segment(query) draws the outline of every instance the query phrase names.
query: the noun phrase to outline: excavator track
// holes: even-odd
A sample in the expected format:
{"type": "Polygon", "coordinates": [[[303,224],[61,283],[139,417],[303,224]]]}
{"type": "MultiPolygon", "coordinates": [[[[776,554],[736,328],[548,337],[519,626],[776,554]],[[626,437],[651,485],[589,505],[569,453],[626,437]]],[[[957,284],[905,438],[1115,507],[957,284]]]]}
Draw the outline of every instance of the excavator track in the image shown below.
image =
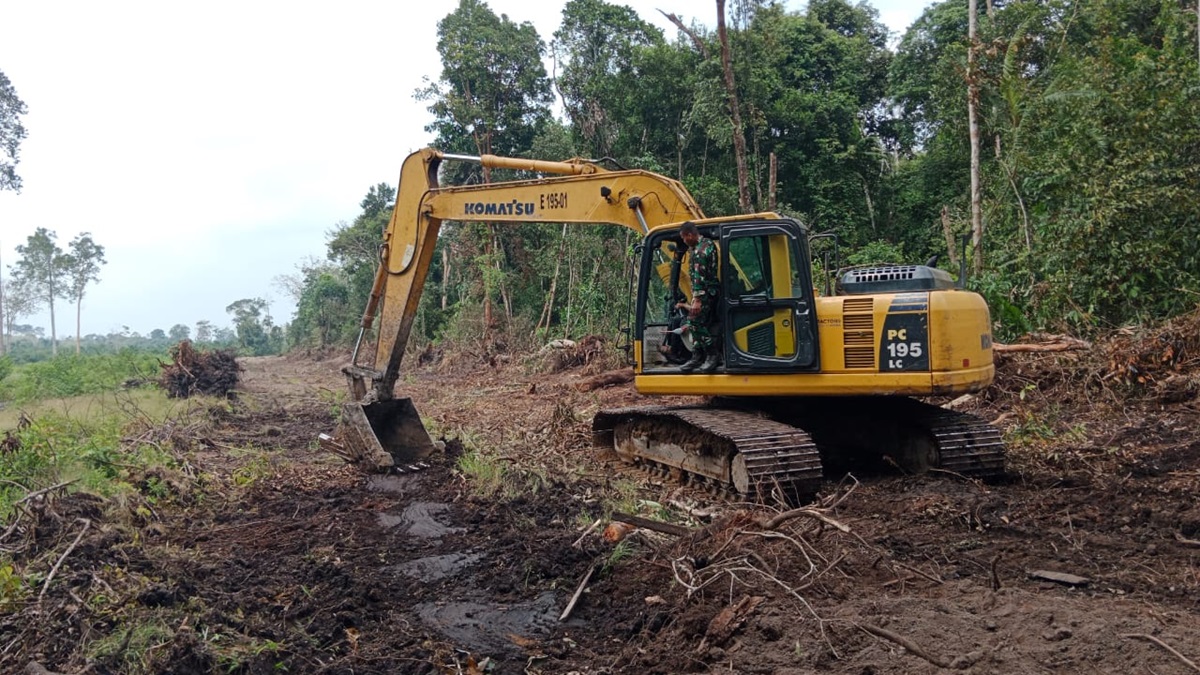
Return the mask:
{"type": "Polygon", "coordinates": [[[701,406],[645,406],[600,411],[592,422],[597,444],[614,448],[622,460],[649,468],[666,467],[683,481],[733,493],[739,498],[752,499],[778,498],[790,503],[798,503],[815,495],[823,479],[820,456],[813,440],[802,430],[747,411],[701,406]]]}
{"type": "Polygon", "coordinates": [[[795,504],[810,499],[820,488],[825,469],[834,477],[846,472],[887,473],[897,469],[914,475],[937,469],[984,481],[1004,476],[1005,450],[1000,431],[977,417],[903,397],[814,397],[801,399],[718,399],[709,405],[632,407],[599,411],[593,421],[595,444],[613,448],[624,461],[652,470],[666,470],[682,482],[718,489],[738,498],[767,499],[773,494],[795,504]]]}
{"type": "Polygon", "coordinates": [[[827,470],[832,473],[886,471],[888,466],[899,467],[903,472],[919,474],[935,468],[978,479],[994,479],[1004,475],[1005,449],[1000,432],[979,418],[969,414],[943,408],[906,397],[825,397],[766,399],[717,399],[718,406],[760,412],[781,423],[807,431],[819,447],[827,470]]]}
{"type": "Polygon", "coordinates": [[[1005,450],[1001,434],[999,430],[975,416],[922,404],[928,410],[922,422],[936,442],[939,461],[937,468],[978,479],[991,479],[1003,476],[1005,464],[1005,450]]]}

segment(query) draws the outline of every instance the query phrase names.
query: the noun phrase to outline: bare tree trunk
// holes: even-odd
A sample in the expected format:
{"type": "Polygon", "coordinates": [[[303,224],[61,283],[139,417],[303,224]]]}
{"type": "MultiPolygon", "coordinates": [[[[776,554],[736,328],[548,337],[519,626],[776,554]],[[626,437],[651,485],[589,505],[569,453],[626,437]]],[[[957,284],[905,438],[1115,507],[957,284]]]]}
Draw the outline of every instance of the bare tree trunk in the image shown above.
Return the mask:
{"type": "Polygon", "coordinates": [[[542,328],[544,324],[548,334],[552,316],[554,303],[556,294],[557,282],[559,276],[561,265],[564,255],[567,238],[568,225],[565,222],[562,227],[562,231],[559,248],[548,296],[534,331],[542,328]]]}
{"type": "Polygon", "coordinates": [[[948,206],[943,205],[941,212],[941,224],[947,247],[948,254],[948,258],[952,266],[957,267],[959,263],[956,243],[949,212],[948,206]]]}
{"type": "Polygon", "coordinates": [[[564,324],[563,337],[569,337],[571,334],[571,330],[573,315],[574,287],[575,287],[576,272],[573,260],[573,246],[569,245],[567,262],[568,270],[567,299],[567,310],[564,324]]]}
{"type": "Polygon", "coordinates": [[[497,277],[499,286],[498,288],[505,311],[505,317],[508,325],[511,325],[512,317],[512,302],[505,283],[503,267],[504,251],[495,223],[491,224],[493,235],[493,248],[495,252],[494,260],[495,268],[498,273],[497,277]]]}
{"type": "Polygon", "coordinates": [[[877,230],[874,206],[871,196],[868,182],[864,176],[859,176],[862,181],[865,199],[865,204],[868,212],[872,233],[877,235],[877,230]]]}
{"type": "Polygon", "coordinates": [[[76,356],[79,356],[81,352],[81,316],[82,294],[77,299],[76,333],[75,338],[75,350],[76,356]]]}
{"type": "Polygon", "coordinates": [[[755,211],[760,210],[765,202],[762,185],[762,177],[760,147],[758,136],[752,132],[751,136],[753,140],[754,175],[753,179],[755,190],[755,211]]]}
{"type": "Polygon", "coordinates": [[[55,317],[54,304],[53,300],[54,296],[54,292],[52,290],[49,296],[49,305],[51,328],[52,356],[57,356],[57,343],[55,317]]]}
{"type": "Polygon", "coordinates": [[[976,109],[979,103],[978,76],[976,63],[977,41],[977,7],[976,0],[968,0],[969,22],[969,35],[967,79],[968,89],[968,116],[971,151],[970,158],[970,175],[971,189],[970,198],[974,270],[977,275],[983,272],[982,236],[983,232],[980,175],[980,135],[976,109]]]}
{"type": "Polygon", "coordinates": [[[777,163],[777,155],[772,151],[769,155],[768,201],[767,210],[772,212],[776,210],[777,163]]]}
{"type": "Polygon", "coordinates": [[[728,34],[725,21],[725,0],[716,0],[717,10],[718,34],[721,50],[721,57],[733,129],[733,141],[737,171],[739,206],[742,213],[750,213],[750,201],[748,185],[748,173],[746,157],[746,147],[740,110],[732,66],[728,34]]]}
{"type": "Polygon", "coordinates": [[[448,295],[451,275],[450,264],[450,260],[448,246],[444,246],[442,252],[443,273],[442,278],[442,284],[440,306],[443,311],[447,310],[448,302],[448,295]]]}
{"type": "Polygon", "coordinates": [[[682,32],[690,38],[694,46],[702,59],[707,60],[708,56],[707,49],[704,43],[696,33],[686,26],[676,14],[672,13],[667,13],[660,9],[659,12],[672,23],[682,32]]]}

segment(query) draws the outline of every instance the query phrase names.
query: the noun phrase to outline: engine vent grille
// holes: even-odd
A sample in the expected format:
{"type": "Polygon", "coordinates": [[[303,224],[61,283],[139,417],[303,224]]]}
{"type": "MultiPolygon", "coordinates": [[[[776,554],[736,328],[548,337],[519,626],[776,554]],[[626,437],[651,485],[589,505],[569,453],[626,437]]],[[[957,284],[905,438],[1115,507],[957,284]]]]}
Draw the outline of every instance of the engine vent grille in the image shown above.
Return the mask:
{"type": "Polygon", "coordinates": [[[872,369],[876,368],[874,313],[874,298],[845,298],[843,302],[843,330],[844,362],[846,369],[872,369]]]}
{"type": "Polygon", "coordinates": [[[764,324],[751,329],[748,333],[749,352],[753,354],[763,356],[776,356],[775,333],[773,324],[764,324]]]}
{"type": "Polygon", "coordinates": [[[905,266],[892,266],[860,269],[847,272],[846,276],[848,281],[860,282],[872,282],[906,280],[915,279],[917,268],[914,264],[905,266]]]}

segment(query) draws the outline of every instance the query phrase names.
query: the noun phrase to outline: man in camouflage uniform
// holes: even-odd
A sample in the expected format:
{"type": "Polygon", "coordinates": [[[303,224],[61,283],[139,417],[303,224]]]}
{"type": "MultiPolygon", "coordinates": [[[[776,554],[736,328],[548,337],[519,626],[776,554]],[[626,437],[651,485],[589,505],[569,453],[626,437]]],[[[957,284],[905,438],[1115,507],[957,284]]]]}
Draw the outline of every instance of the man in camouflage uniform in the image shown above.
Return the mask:
{"type": "Polygon", "coordinates": [[[680,234],[689,251],[689,271],[692,293],[692,302],[684,304],[689,314],[684,328],[692,335],[694,347],[691,359],[679,367],[681,372],[691,372],[699,368],[699,372],[710,373],[716,370],[721,350],[719,344],[715,344],[713,329],[718,317],[716,305],[720,288],[718,275],[719,251],[715,241],[701,235],[693,222],[681,225],[680,234]]]}

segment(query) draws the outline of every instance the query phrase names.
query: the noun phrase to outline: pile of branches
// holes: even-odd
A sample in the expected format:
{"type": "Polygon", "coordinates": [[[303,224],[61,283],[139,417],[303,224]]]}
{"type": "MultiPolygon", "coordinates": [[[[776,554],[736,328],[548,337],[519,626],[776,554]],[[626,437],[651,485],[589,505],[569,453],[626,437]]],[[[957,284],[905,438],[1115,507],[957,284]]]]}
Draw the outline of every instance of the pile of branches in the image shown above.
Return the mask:
{"type": "Polygon", "coordinates": [[[162,372],[159,378],[159,384],[167,393],[169,398],[187,398],[196,394],[216,396],[227,396],[237,387],[242,369],[237,363],[234,353],[230,350],[216,350],[208,351],[196,350],[190,340],[184,340],[171,348],[172,363],[159,362],[162,372]]]}
{"type": "Polygon", "coordinates": [[[1200,366],[1200,308],[1189,313],[1177,317],[1157,327],[1119,330],[1104,346],[1106,365],[1105,380],[1112,380],[1135,387],[1152,386],[1170,379],[1191,374],[1200,366]]]}

